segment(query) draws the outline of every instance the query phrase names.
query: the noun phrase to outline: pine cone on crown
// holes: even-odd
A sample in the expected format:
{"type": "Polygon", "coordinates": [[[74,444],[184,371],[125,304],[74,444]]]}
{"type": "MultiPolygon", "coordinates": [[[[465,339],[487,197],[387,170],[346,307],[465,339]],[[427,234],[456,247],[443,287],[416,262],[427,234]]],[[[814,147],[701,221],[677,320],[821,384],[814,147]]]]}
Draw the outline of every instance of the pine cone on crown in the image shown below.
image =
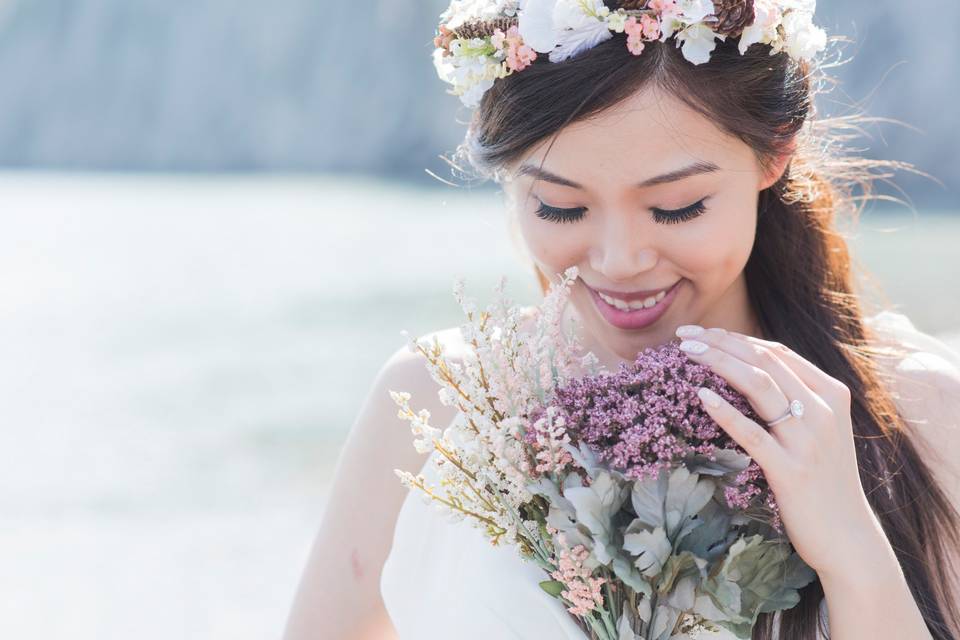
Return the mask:
{"type": "Polygon", "coordinates": [[[753,24],[755,17],[754,0],[713,0],[714,8],[714,14],[717,18],[717,22],[711,28],[718,34],[734,37],[738,36],[749,26],[753,24]]]}
{"type": "Polygon", "coordinates": [[[492,36],[498,28],[506,33],[510,27],[517,23],[517,19],[508,17],[500,17],[487,20],[478,20],[466,23],[453,30],[456,33],[457,37],[470,39],[475,38],[482,38],[486,36],[492,36]]]}

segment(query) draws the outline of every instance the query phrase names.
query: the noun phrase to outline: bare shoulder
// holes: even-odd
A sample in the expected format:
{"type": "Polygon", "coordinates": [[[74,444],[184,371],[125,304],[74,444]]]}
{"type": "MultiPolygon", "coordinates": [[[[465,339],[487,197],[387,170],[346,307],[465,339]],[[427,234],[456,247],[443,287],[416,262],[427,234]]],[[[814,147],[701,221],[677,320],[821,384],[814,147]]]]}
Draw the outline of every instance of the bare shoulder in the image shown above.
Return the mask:
{"type": "MultiPolygon", "coordinates": [[[[441,404],[438,393],[442,387],[431,375],[424,355],[418,351],[412,351],[404,344],[388,358],[377,375],[377,382],[374,386],[374,393],[389,397],[389,391],[404,391],[410,393],[410,408],[415,411],[426,408],[431,414],[430,426],[443,428],[455,418],[456,408],[441,404]]],[[[434,331],[418,336],[417,341],[429,348],[436,343],[441,346],[444,359],[449,362],[462,362],[473,349],[463,338],[459,325],[434,331]]],[[[536,317],[536,306],[522,307],[517,330],[523,334],[532,330],[536,317]]],[[[404,421],[403,433],[397,440],[413,443],[408,421],[404,421]]],[[[421,454],[415,453],[405,461],[410,464],[415,463],[421,454]]],[[[391,408],[396,412],[396,404],[391,408]]],[[[412,443],[408,447],[413,451],[412,443]]]]}
{"type": "MultiPolygon", "coordinates": [[[[367,436],[378,441],[398,466],[402,464],[406,469],[416,471],[425,461],[426,455],[415,451],[409,422],[396,416],[398,407],[390,395],[391,391],[410,393],[410,407],[415,411],[426,408],[430,413],[430,425],[441,428],[445,426],[455,417],[456,408],[442,404],[439,397],[441,386],[431,375],[425,354],[412,350],[405,344],[398,347],[387,359],[378,372],[364,410],[373,410],[383,418],[381,425],[369,428],[367,436]]],[[[462,361],[467,348],[457,326],[430,332],[417,337],[418,342],[427,345],[440,344],[445,359],[449,362],[462,361]]]]}
{"type": "MultiPolygon", "coordinates": [[[[438,393],[441,386],[432,376],[427,366],[427,359],[421,352],[412,350],[405,344],[396,349],[385,362],[378,373],[375,388],[385,393],[390,401],[389,391],[405,391],[411,394],[410,405],[412,409],[425,408],[431,412],[431,424],[438,427],[454,418],[455,409],[440,403],[438,393]]],[[[436,343],[441,346],[444,359],[450,362],[458,362],[463,360],[468,349],[458,327],[453,327],[429,332],[418,337],[417,341],[429,349],[436,343]]]]}
{"type": "MultiPolygon", "coordinates": [[[[378,371],[350,429],[339,456],[322,518],[287,621],[284,640],[305,640],[320,637],[336,640],[361,637],[391,637],[392,626],[380,596],[380,578],[383,565],[391,549],[397,518],[408,491],[395,474],[395,469],[418,473],[428,456],[416,450],[409,422],[399,417],[398,408],[389,391],[410,392],[410,406],[412,410],[428,409],[432,426],[441,427],[453,420],[455,408],[442,405],[438,393],[440,385],[431,377],[424,354],[410,351],[405,343],[390,354],[378,371]]],[[[458,329],[444,329],[420,336],[420,340],[432,343],[435,338],[442,344],[447,361],[456,361],[464,347],[458,329]]]]}

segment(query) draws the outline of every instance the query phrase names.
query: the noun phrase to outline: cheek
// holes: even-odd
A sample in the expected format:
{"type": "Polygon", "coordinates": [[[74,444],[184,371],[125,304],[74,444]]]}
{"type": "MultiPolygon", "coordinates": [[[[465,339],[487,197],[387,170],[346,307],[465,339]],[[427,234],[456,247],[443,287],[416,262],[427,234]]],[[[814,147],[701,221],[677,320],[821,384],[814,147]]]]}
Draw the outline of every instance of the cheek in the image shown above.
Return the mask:
{"type": "Polygon", "coordinates": [[[558,272],[571,265],[579,262],[582,249],[581,245],[583,240],[582,235],[574,232],[576,224],[562,224],[546,223],[536,219],[532,212],[519,212],[518,226],[525,245],[532,259],[539,264],[547,266],[558,272]]]}
{"type": "Polygon", "coordinates": [[[697,232],[684,237],[684,245],[678,252],[677,261],[693,278],[708,281],[731,281],[737,276],[746,264],[754,244],[756,224],[756,192],[748,191],[744,193],[736,193],[714,203],[697,226],[697,232]]]}

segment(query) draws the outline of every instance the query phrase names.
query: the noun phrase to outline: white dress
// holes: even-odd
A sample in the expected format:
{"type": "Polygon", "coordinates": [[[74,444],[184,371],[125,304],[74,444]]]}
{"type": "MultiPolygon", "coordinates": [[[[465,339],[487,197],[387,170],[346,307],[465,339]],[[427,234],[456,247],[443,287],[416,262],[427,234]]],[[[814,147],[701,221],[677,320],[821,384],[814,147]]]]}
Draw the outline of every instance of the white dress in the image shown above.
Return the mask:
{"type": "MultiPolygon", "coordinates": [[[[559,600],[545,593],[537,583],[549,578],[535,563],[523,561],[512,547],[492,547],[482,532],[465,521],[454,523],[423,501],[421,492],[413,490],[406,497],[398,516],[391,549],[382,569],[380,584],[382,599],[401,640],[445,640],[452,637],[462,640],[582,640],[586,637],[559,600]]],[[[866,320],[885,335],[920,349],[943,348],[928,342],[931,338],[916,331],[904,316],[886,311],[866,320]]],[[[436,478],[431,460],[435,452],[428,459],[421,471],[429,484],[436,484],[436,478]]],[[[706,640],[729,640],[735,637],[727,630],[699,635],[706,640]]],[[[822,600],[820,611],[826,627],[827,620],[826,600],[822,600]]],[[[960,359],[952,363],[960,369],[960,359]]]]}

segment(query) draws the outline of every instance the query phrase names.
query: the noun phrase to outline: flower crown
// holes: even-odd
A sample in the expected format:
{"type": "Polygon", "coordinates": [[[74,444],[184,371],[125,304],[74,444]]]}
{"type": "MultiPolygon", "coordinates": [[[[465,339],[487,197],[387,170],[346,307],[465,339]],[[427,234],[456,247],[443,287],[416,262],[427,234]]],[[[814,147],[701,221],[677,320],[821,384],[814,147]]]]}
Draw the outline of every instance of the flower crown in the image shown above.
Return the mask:
{"type": "Polygon", "coordinates": [[[707,63],[718,39],[739,37],[739,50],[742,55],[750,45],[757,43],[769,44],[771,56],[785,50],[791,58],[809,60],[826,46],[826,33],[811,22],[817,0],[620,0],[613,11],[601,0],[453,0],[440,17],[441,23],[434,41],[433,61],[440,78],[454,87],[446,93],[459,96],[464,105],[475,108],[494,81],[530,66],[540,53],[547,53],[550,62],[561,62],[612,37],[614,33],[627,33],[627,48],[633,55],[640,55],[646,42],[673,38],[687,60],[694,64],[707,63]]]}

